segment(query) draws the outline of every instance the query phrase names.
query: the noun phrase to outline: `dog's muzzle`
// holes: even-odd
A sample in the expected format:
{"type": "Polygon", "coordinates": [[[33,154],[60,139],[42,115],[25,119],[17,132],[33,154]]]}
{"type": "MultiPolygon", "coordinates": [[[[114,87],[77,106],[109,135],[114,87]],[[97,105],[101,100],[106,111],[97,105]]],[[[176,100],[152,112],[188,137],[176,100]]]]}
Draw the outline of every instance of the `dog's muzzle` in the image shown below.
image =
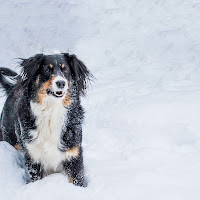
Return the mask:
{"type": "Polygon", "coordinates": [[[67,80],[66,80],[62,77],[59,76],[55,78],[52,85],[52,95],[56,97],[60,97],[64,96],[64,95],[68,88],[67,80]]]}

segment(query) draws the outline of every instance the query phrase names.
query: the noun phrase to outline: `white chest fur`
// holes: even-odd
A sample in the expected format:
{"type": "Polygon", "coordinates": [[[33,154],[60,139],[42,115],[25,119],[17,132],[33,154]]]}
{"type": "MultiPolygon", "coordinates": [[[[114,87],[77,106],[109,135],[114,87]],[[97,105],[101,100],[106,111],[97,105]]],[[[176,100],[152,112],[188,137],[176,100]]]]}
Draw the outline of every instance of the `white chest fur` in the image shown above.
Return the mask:
{"type": "Polygon", "coordinates": [[[45,171],[58,171],[60,167],[62,161],[66,159],[70,159],[73,155],[68,152],[62,152],[58,150],[58,146],[60,142],[61,131],[66,119],[67,110],[62,104],[62,99],[57,99],[53,97],[48,97],[43,100],[42,106],[37,103],[31,102],[31,109],[33,113],[36,117],[36,121],[37,129],[31,132],[31,133],[35,139],[32,143],[27,144],[27,148],[31,156],[35,162],[40,162],[44,167],[45,171]]]}

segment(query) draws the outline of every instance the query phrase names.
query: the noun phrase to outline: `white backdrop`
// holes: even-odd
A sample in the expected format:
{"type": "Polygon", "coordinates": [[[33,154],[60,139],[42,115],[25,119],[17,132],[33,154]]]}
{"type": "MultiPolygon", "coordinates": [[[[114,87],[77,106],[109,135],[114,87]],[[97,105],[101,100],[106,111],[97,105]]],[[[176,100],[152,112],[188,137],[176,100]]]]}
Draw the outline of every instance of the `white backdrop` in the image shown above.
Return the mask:
{"type": "Polygon", "coordinates": [[[140,200],[147,199],[170,200],[199,199],[200,161],[200,55],[200,0],[194,0],[145,0],[86,0],[60,0],[56,1],[50,0],[35,1],[27,0],[0,0],[0,66],[9,67],[18,71],[16,58],[26,58],[38,53],[70,52],[75,54],[85,63],[97,79],[89,90],[88,95],[83,101],[86,112],[83,137],[84,155],[89,186],[85,189],[76,187],[68,183],[66,177],[60,174],[55,174],[25,186],[23,179],[24,170],[19,166],[18,155],[10,146],[4,143],[0,143],[0,199],[56,199],[60,198],[87,199],[120,199],[135,199],[140,200]]]}

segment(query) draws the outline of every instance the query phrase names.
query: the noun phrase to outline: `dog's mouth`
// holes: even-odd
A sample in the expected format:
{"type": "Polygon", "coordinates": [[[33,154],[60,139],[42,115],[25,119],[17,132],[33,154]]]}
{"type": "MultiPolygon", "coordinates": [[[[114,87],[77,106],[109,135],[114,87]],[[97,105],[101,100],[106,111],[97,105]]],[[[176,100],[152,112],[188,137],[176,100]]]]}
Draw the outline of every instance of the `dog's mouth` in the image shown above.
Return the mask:
{"type": "Polygon", "coordinates": [[[62,97],[64,94],[64,92],[62,91],[54,91],[53,95],[57,97],[62,97]]]}
{"type": "Polygon", "coordinates": [[[49,89],[46,91],[48,95],[51,95],[58,98],[63,96],[64,95],[64,91],[53,91],[49,89]]]}

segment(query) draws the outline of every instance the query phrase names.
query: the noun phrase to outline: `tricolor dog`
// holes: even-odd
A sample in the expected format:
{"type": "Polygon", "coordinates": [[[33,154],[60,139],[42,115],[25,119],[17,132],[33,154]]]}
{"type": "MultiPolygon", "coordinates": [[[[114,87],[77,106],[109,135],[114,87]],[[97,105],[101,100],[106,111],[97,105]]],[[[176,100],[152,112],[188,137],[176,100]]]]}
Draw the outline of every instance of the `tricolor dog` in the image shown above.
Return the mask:
{"type": "Polygon", "coordinates": [[[7,68],[0,68],[0,84],[8,96],[2,111],[0,123],[0,140],[8,142],[23,153],[26,168],[31,180],[35,181],[44,177],[51,173],[60,172],[68,175],[69,181],[79,186],[86,186],[86,182],[84,176],[84,169],[82,151],[82,124],[84,116],[84,111],[80,103],[80,95],[84,95],[86,91],[88,82],[92,76],[90,72],[84,64],[75,55],[71,55],[67,53],[50,55],[38,54],[27,59],[21,59],[22,72],[19,74],[7,68]]]}

